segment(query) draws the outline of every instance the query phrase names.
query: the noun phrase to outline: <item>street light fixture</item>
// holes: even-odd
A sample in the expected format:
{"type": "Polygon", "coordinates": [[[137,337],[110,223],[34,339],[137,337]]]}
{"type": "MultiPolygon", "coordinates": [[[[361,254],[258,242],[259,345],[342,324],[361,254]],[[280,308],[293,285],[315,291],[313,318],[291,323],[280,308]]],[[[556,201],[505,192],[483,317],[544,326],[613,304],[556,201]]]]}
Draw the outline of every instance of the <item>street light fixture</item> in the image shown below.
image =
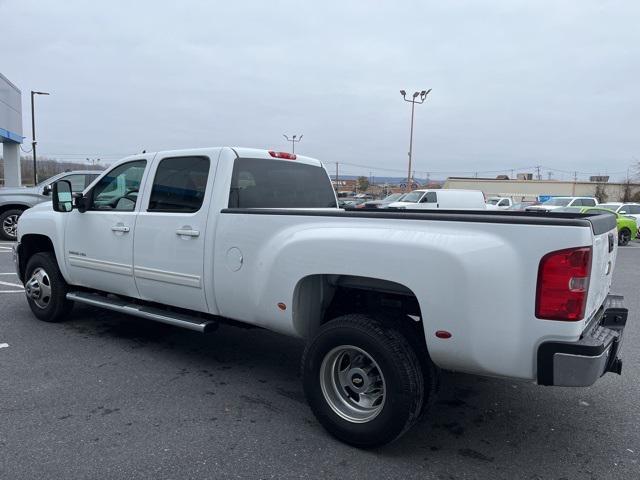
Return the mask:
{"type": "Polygon", "coordinates": [[[292,153],[295,153],[295,143],[296,143],[300,142],[303,136],[302,133],[298,138],[297,135],[293,135],[292,138],[290,138],[285,134],[283,134],[283,135],[287,141],[292,143],[292,153]]]}
{"type": "Polygon", "coordinates": [[[427,90],[417,91],[413,93],[412,98],[408,99],[406,97],[406,90],[400,90],[400,93],[405,101],[412,103],[411,116],[410,139],[410,146],[408,154],[409,159],[408,164],[407,187],[407,191],[411,191],[412,181],[411,177],[412,161],[412,147],[413,135],[414,115],[415,105],[424,103],[428,94],[431,92],[431,88],[427,90]]]}
{"type": "Polygon", "coordinates": [[[38,184],[37,177],[37,166],[36,145],[37,145],[35,129],[34,101],[34,95],[51,95],[46,92],[35,91],[31,91],[31,105],[32,127],[32,143],[33,165],[33,173],[34,185],[38,184]]]}

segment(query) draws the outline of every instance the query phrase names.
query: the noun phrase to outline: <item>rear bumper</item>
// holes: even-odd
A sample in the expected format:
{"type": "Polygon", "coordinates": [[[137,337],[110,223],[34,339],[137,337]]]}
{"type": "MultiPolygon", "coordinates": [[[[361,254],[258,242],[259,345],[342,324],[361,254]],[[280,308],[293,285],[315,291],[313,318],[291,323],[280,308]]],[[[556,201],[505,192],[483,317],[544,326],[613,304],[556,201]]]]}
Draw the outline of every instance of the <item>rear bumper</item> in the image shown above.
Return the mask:
{"type": "Polygon", "coordinates": [[[537,380],[539,385],[570,386],[590,386],[605,373],[610,372],[621,374],[622,362],[618,355],[626,322],[628,311],[623,304],[623,296],[609,295],[602,306],[591,320],[578,342],[543,342],[538,349],[537,368],[537,380]]]}

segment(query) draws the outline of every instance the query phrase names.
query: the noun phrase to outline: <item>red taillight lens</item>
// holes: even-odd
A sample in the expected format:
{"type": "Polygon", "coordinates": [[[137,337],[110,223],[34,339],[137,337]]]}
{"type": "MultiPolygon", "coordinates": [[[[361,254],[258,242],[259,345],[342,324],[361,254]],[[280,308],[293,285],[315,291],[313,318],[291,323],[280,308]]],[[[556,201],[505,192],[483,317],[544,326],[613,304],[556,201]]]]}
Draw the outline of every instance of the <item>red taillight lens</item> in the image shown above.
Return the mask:
{"type": "Polygon", "coordinates": [[[276,158],[294,160],[298,157],[294,154],[285,152],[280,152],[270,151],[268,152],[272,157],[276,158]]]}
{"type": "Polygon", "coordinates": [[[538,276],[536,302],[536,317],[542,319],[573,321],[578,321],[584,318],[591,268],[592,247],[578,248],[556,251],[545,255],[540,262],[538,276]]]}

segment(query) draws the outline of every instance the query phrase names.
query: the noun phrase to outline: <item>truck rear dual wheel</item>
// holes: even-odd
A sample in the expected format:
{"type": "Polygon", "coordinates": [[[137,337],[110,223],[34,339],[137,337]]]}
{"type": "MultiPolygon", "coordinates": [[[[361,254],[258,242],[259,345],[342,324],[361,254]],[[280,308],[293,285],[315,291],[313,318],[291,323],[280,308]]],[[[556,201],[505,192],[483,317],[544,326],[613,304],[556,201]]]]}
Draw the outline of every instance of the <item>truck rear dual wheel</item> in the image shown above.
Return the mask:
{"type": "MultiPolygon", "coordinates": [[[[317,335],[308,344],[302,360],[303,385],[307,400],[314,414],[327,431],[344,442],[362,448],[370,448],[386,444],[398,438],[412,426],[423,412],[425,400],[433,392],[425,391],[425,376],[420,362],[409,341],[393,324],[365,315],[353,314],[339,317],[323,325],[317,335]]],[[[432,382],[428,382],[427,389],[431,388],[432,382]]]]}
{"type": "Polygon", "coordinates": [[[73,307],[73,302],[67,300],[68,286],[61,274],[55,256],[51,253],[43,252],[35,254],[28,260],[25,271],[25,291],[28,303],[33,313],[38,319],[48,322],[59,322],[65,319],[73,307]]]}

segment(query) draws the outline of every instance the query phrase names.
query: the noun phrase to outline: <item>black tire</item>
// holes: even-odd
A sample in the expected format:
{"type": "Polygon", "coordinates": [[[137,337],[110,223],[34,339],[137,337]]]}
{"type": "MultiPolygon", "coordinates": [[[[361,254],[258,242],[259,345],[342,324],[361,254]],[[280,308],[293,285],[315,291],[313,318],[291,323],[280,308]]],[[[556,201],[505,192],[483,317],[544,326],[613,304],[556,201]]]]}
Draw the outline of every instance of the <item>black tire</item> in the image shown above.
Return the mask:
{"type": "Polygon", "coordinates": [[[628,228],[624,228],[619,232],[618,241],[618,245],[621,246],[625,246],[629,244],[631,237],[631,232],[628,228]]]}
{"type": "Polygon", "coordinates": [[[17,222],[24,210],[18,209],[12,209],[4,212],[0,215],[0,239],[8,241],[15,241],[17,237],[16,234],[16,230],[17,222]]]}
{"type": "MultiPolygon", "coordinates": [[[[304,390],[308,403],[319,421],[328,432],[344,442],[362,448],[370,448],[386,444],[398,438],[416,422],[423,408],[425,392],[424,378],[420,363],[410,343],[392,324],[363,314],[352,314],[339,317],[323,325],[317,334],[307,345],[302,360],[302,373],[304,390]],[[325,366],[327,362],[340,370],[340,361],[328,362],[336,350],[352,348],[365,353],[376,365],[368,372],[380,372],[383,386],[383,399],[377,407],[377,413],[370,419],[354,421],[338,413],[344,402],[330,400],[326,391],[336,392],[340,389],[331,390],[321,378],[323,373],[336,370],[325,366]]],[[[349,369],[345,376],[355,383],[356,375],[352,374],[355,370],[349,357],[347,363],[349,369]]],[[[361,397],[348,388],[340,390],[356,397],[361,397]]],[[[365,384],[370,385],[369,373],[365,384]]],[[[330,374],[331,379],[337,380],[336,375],[330,374]]],[[[334,393],[339,399],[347,397],[334,393]]]]}
{"type": "Polygon", "coordinates": [[[25,270],[25,288],[28,303],[34,315],[40,320],[48,322],[59,322],[64,320],[70,312],[74,303],[66,299],[66,295],[69,290],[68,286],[61,274],[54,255],[48,252],[35,253],[28,261],[25,270]],[[50,293],[48,297],[44,294],[48,285],[50,293]],[[33,291],[38,289],[40,290],[40,297],[33,291]],[[38,285],[31,283],[35,280],[38,285]]]}

